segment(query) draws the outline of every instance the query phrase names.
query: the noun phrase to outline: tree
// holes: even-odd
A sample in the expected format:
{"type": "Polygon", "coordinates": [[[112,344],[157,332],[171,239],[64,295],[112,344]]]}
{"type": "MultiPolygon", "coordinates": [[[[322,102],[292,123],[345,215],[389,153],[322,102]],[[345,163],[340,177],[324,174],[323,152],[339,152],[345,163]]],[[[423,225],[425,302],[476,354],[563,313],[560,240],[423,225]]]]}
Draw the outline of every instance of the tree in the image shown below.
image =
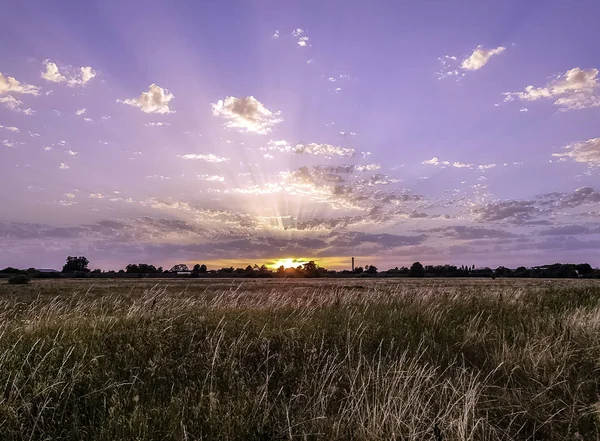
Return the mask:
{"type": "Polygon", "coordinates": [[[369,265],[368,267],[367,265],[366,273],[371,274],[377,274],[378,270],[375,266],[371,265],[369,265]]]}
{"type": "Polygon", "coordinates": [[[170,272],[174,273],[181,272],[185,272],[189,271],[187,265],[183,264],[176,264],[171,268],[170,272]]]}
{"type": "Polygon", "coordinates": [[[206,273],[207,271],[207,266],[203,264],[202,265],[198,264],[195,264],[192,270],[193,273],[206,273]]]}
{"type": "Polygon", "coordinates": [[[83,256],[78,257],[72,256],[68,256],[62,270],[63,273],[74,272],[78,271],[81,272],[89,272],[87,265],[89,264],[89,260],[83,256]]]}
{"type": "Polygon", "coordinates": [[[424,277],[425,275],[425,271],[423,265],[419,262],[414,262],[411,267],[409,273],[409,277],[424,277]]]}

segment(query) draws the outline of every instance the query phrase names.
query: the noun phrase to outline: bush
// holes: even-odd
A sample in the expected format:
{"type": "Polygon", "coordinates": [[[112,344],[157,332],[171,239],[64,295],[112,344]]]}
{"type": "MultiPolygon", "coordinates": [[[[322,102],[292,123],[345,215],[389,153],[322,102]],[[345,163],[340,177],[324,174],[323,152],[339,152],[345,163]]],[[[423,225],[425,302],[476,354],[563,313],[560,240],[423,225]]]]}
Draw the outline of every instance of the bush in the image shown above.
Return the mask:
{"type": "Polygon", "coordinates": [[[24,274],[20,274],[12,277],[8,279],[8,283],[11,284],[27,284],[30,282],[30,278],[26,275],[24,274]]]}

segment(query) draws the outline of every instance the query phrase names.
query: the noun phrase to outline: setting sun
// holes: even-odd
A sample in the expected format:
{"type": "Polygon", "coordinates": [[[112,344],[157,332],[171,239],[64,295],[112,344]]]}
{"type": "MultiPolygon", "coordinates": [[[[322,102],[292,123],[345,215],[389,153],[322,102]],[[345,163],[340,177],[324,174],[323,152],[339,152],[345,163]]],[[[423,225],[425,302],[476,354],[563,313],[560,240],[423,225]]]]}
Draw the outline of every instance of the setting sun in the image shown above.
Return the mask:
{"type": "Polygon", "coordinates": [[[308,260],[300,258],[282,258],[275,261],[267,266],[271,268],[276,269],[282,266],[285,268],[295,268],[308,262],[308,260]]]}

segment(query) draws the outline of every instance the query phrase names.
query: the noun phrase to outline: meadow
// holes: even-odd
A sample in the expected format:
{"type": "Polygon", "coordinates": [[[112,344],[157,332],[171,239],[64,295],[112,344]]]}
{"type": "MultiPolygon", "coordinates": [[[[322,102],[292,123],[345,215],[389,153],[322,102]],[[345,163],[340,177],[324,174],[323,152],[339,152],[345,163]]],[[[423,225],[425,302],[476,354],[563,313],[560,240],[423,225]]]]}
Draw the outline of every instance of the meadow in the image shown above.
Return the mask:
{"type": "Polygon", "coordinates": [[[568,440],[600,440],[600,282],[577,280],[454,279],[238,280],[99,280],[71,279],[63,280],[35,280],[28,285],[10,285],[0,280],[0,439],[5,440],[401,440],[405,441],[568,440]]]}

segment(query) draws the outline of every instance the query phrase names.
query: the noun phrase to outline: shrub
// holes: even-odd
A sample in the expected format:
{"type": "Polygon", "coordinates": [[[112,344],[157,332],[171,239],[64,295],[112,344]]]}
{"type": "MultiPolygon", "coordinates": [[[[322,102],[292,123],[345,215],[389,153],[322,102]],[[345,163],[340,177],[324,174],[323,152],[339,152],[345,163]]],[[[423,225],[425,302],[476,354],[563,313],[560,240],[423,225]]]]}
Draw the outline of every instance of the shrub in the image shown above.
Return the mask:
{"type": "Polygon", "coordinates": [[[8,283],[11,284],[27,284],[30,282],[30,278],[27,275],[23,274],[18,274],[8,279],[8,283]]]}

